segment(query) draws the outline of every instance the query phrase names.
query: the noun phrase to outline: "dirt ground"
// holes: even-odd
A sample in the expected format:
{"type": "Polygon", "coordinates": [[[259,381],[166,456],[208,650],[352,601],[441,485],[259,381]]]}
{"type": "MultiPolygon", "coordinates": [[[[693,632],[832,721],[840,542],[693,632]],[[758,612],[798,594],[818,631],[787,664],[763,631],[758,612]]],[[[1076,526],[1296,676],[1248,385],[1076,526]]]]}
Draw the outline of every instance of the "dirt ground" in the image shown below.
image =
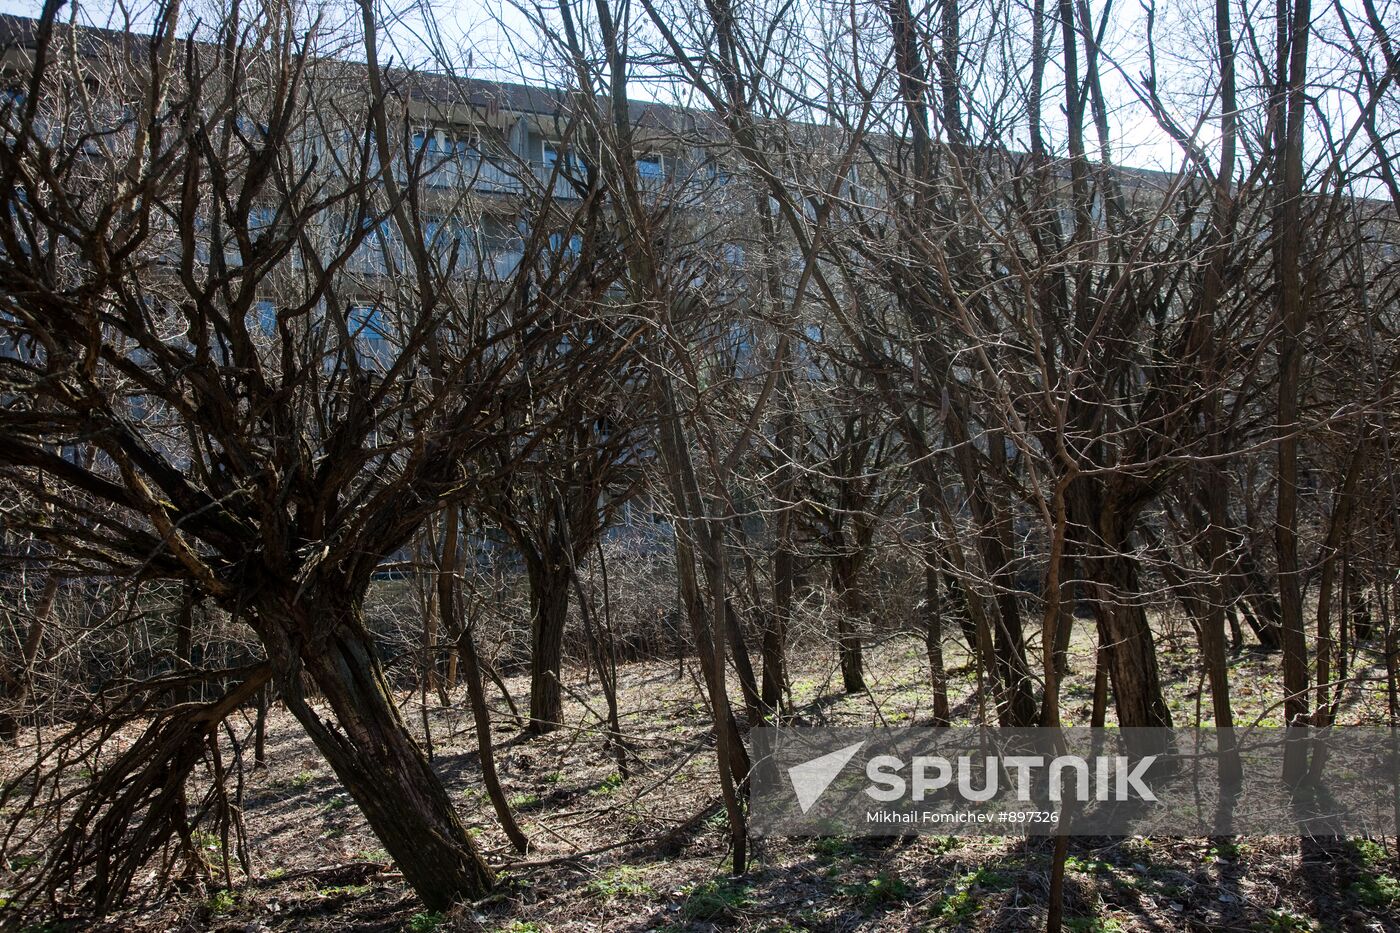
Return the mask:
{"type": "MultiPolygon", "coordinates": [[[[502,874],[499,890],[483,901],[440,914],[424,912],[310,743],[284,710],[273,713],[266,769],[246,772],[243,803],[253,870],[222,875],[216,839],[203,840],[214,868],[210,884],[73,928],[112,931],[412,930],[589,931],[709,930],[1030,930],[1043,927],[1050,858],[1050,840],[979,837],[771,840],[757,844],[751,873],[741,881],[728,879],[723,813],[718,812],[712,748],[694,666],[673,661],[630,664],[621,670],[622,725],[637,757],[636,774],[622,782],[599,736],[601,697],[582,669],[568,672],[566,696],[570,727],[548,737],[524,739],[498,691],[493,691],[501,777],[533,849],[520,859],[505,845],[481,786],[473,731],[460,689],[447,709],[430,696],[426,716],[435,765],[461,804],[461,813],[502,874]]],[[[1080,931],[1248,930],[1400,930],[1400,864],[1393,839],[1348,842],[1326,854],[1302,851],[1296,838],[1219,839],[1074,839],[1065,887],[1068,927],[1080,931]]],[[[791,684],[798,721],[844,725],[928,723],[927,660],[920,640],[900,635],[867,649],[868,693],[842,697],[834,659],[814,650],[796,658],[791,684]]],[[[1161,632],[1160,655],[1177,724],[1210,723],[1188,632],[1161,632]]],[[[1232,682],[1241,723],[1274,718],[1278,656],[1246,651],[1232,658],[1232,682]]],[[[1065,694],[1065,720],[1086,724],[1092,689],[1092,645],[1077,637],[1065,694]]],[[[1348,694],[1341,721],[1383,722],[1384,683],[1372,668],[1348,694]]],[[[948,659],[961,717],[976,713],[967,656],[950,641],[948,659]]],[[[421,738],[426,720],[417,694],[402,697],[404,717],[421,738]]],[[[524,700],[527,680],[506,679],[518,703],[524,700]]]]}

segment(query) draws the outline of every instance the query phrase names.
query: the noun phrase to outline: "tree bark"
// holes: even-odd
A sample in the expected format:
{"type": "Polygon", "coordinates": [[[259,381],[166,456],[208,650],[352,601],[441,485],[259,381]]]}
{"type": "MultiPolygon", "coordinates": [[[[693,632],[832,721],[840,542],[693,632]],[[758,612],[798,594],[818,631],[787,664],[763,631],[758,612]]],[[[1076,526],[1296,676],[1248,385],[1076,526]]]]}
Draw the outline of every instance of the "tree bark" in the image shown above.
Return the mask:
{"type": "MultiPolygon", "coordinates": [[[[1141,600],[1136,558],[1130,553],[1130,539],[1135,510],[1125,505],[1112,490],[1104,490],[1101,507],[1095,516],[1092,505],[1086,506],[1095,520],[1089,527],[1097,527],[1099,552],[1093,561],[1095,581],[1098,585],[1103,659],[1106,665],[1120,727],[1170,727],[1172,723],[1161,684],[1153,636],[1141,600]]],[[[1081,510],[1086,508],[1082,489],[1078,499],[1081,510]]]]}
{"type": "Polygon", "coordinates": [[[554,568],[546,565],[551,558],[547,554],[542,558],[527,558],[532,607],[530,668],[531,682],[528,733],[540,735],[557,730],[563,722],[562,692],[560,682],[562,667],[562,649],[569,599],[567,567],[554,568]]]}
{"type": "Polygon", "coordinates": [[[863,654],[859,625],[865,616],[865,599],[860,580],[862,558],[858,555],[843,554],[832,558],[832,582],[839,605],[837,625],[838,655],[844,691],[849,694],[864,691],[863,654]]]}
{"type": "Polygon", "coordinates": [[[457,641],[466,681],[466,688],[476,730],[478,750],[484,786],[504,832],[516,850],[523,854],[528,850],[529,842],[511,811],[496,769],[489,709],[486,702],[481,668],[470,626],[464,624],[460,630],[457,641]]]}
{"type": "Polygon", "coordinates": [[[925,527],[925,539],[923,547],[924,581],[924,603],[923,610],[926,650],[929,662],[930,679],[933,696],[934,725],[945,726],[951,721],[948,697],[948,684],[943,652],[943,617],[939,586],[939,575],[934,556],[935,537],[934,528],[935,517],[933,505],[926,491],[920,489],[921,516],[925,527]]]}
{"type": "Polygon", "coordinates": [[[414,741],[393,702],[369,634],[363,627],[357,607],[326,605],[331,601],[323,595],[311,625],[295,625],[296,611],[263,616],[262,633],[278,672],[279,687],[291,712],[304,727],[410,885],[429,910],[443,910],[458,900],[481,898],[493,886],[493,873],[474,845],[441,782],[414,741]],[[329,716],[311,706],[303,691],[301,671],[307,672],[329,709],[329,716]],[[307,644],[288,636],[290,632],[327,632],[323,642],[307,644]]]}
{"type": "Polygon", "coordinates": [[[17,737],[21,718],[20,709],[28,698],[33,676],[33,669],[58,592],[60,581],[58,573],[50,571],[47,575],[38,601],[34,608],[21,650],[19,662],[12,671],[4,672],[3,691],[4,706],[0,708],[0,743],[13,743],[17,737]]]}
{"type": "MultiPolygon", "coordinates": [[[[1278,423],[1279,427],[1275,534],[1282,626],[1284,709],[1286,725],[1299,724],[1306,718],[1309,706],[1307,653],[1303,623],[1302,585],[1298,552],[1298,441],[1302,342],[1307,319],[1301,270],[1302,243],[1301,202],[1303,194],[1303,128],[1306,108],[1305,87],[1311,0],[1294,0],[1290,22],[1288,0],[1277,0],[1279,48],[1276,150],[1278,161],[1275,220],[1275,253],[1278,312],[1281,328],[1278,343],[1278,423]]],[[[1285,753],[1285,781],[1301,780],[1306,770],[1305,748],[1294,741],[1285,753]]]]}

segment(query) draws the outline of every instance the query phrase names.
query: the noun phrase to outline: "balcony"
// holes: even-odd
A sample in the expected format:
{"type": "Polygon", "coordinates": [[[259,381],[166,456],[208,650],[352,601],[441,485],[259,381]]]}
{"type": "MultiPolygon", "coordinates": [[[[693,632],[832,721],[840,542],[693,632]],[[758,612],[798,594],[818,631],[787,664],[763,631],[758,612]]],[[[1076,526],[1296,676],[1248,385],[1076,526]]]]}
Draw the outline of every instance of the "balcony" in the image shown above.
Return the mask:
{"type": "MultiPolygon", "coordinates": [[[[504,159],[483,158],[477,154],[469,157],[449,156],[431,162],[426,159],[421,175],[422,184],[428,188],[447,191],[468,189],[479,193],[502,194],[520,194],[541,191],[554,178],[553,196],[559,199],[573,199],[578,197],[575,186],[561,175],[555,178],[553,164],[539,161],[526,163],[504,159]]],[[[401,177],[406,181],[408,173],[405,169],[401,177]]]]}

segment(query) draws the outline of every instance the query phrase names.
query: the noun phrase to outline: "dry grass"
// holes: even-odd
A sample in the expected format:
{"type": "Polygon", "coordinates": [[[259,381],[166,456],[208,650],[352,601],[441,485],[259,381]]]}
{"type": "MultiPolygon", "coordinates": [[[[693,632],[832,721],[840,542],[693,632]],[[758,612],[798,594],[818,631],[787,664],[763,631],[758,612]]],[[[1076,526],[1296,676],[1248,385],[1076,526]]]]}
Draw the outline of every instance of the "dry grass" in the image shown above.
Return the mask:
{"type": "MultiPolygon", "coordinates": [[[[757,847],[753,873],[741,881],[727,880],[722,815],[703,819],[678,836],[676,830],[712,805],[716,787],[705,712],[693,670],[671,662],[630,664],[622,670],[623,726],[639,759],[635,776],[619,783],[612,758],[600,746],[597,691],[579,671],[570,672],[566,729],[548,737],[525,741],[498,702],[501,779],[534,847],[522,863],[506,847],[481,788],[471,720],[462,707],[427,709],[436,764],[473,831],[502,869],[503,884],[494,896],[443,916],[423,913],[354,807],[290,717],[280,710],[271,719],[268,769],[250,773],[244,802],[254,869],[229,892],[213,887],[108,918],[106,930],[579,930],[741,929],[900,930],[915,929],[1030,930],[1042,925],[1049,864],[1049,841],[1002,838],[954,838],[772,840],[757,847]]],[[[1400,874],[1393,845],[1347,844],[1329,860],[1304,859],[1296,840],[1267,838],[1217,844],[1207,840],[1075,840],[1065,896],[1074,930],[1400,930],[1400,874]]],[[[817,651],[801,655],[791,677],[798,716],[808,721],[850,725],[926,723],[929,701],[922,643],[901,635],[868,650],[869,693],[841,697],[834,660],[817,651]]],[[[1201,701],[1190,633],[1162,630],[1160,655],[1177,723],[1210,722],[1208,697],[1201,701]]],[[[1240,721],[1271,720],[1278,656],[1244,652],[1231,661],[1240,721]]],[[[1092,685],[1091,644],[1077,636],[1066,690],[1065,719],[1086,723],[1092,685]]],[[[1384,683],[1363,680],[1349,691],[1343,721],[1378,721],[1384,683]]],[[[950,643],[949,661],[963,718],[977,714],[967,656],[950,643]]],[[[404,696],[404,717],[421,736],[423,719],[417,696],[404,696]]],[[[517,677],[508,683],[520,700],[527,682],[517,677]]]]}

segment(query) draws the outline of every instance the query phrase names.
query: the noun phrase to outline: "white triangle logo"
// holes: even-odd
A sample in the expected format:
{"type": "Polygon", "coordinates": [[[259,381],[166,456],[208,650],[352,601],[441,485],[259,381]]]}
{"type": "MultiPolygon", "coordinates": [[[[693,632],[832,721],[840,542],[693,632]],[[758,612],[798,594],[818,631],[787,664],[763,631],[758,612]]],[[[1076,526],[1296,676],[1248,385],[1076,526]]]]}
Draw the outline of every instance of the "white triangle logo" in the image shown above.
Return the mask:
{"type": "Polygon", "coordinates": [[[788,769],[789,778],[797,797],[802,813],[806,813],[817,801],[839,773],[864,744],[862,741],[792,767],[788,769]]]}

